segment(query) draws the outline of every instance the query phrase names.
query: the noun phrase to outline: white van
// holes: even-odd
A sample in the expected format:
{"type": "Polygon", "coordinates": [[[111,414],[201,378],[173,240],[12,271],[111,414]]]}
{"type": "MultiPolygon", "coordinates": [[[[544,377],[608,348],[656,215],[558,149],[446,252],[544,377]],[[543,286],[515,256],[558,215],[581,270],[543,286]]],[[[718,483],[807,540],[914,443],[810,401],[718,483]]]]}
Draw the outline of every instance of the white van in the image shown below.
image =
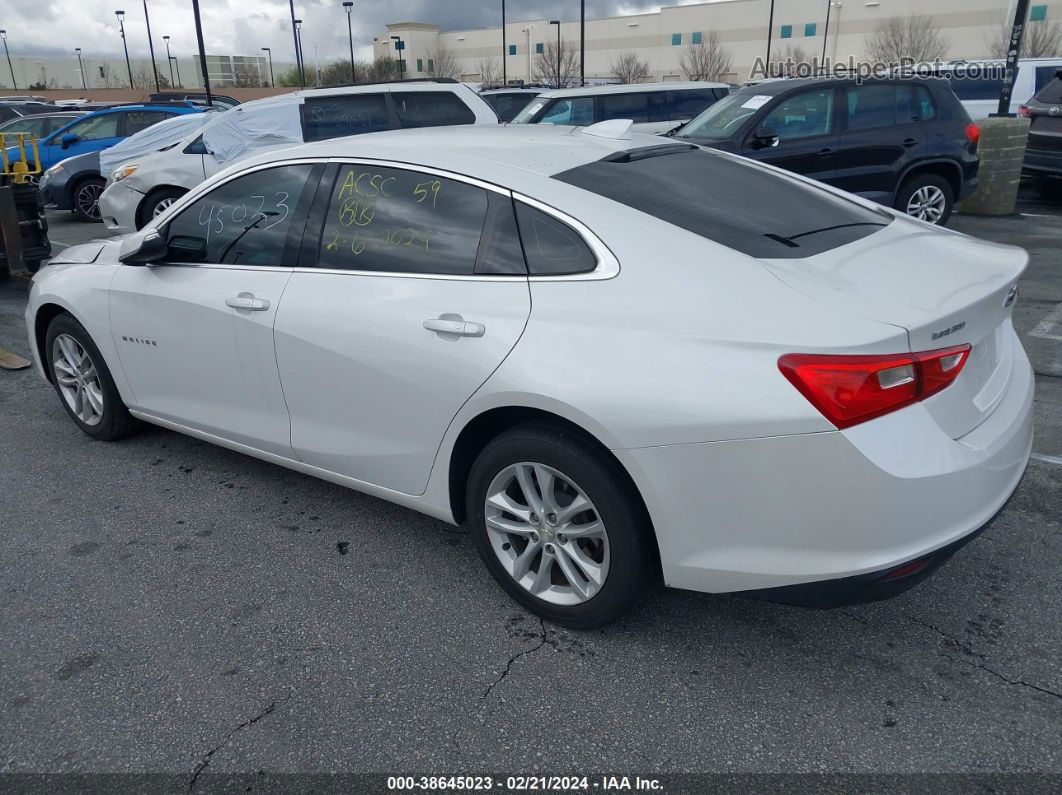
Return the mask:
{"type": "MultiPolygon", "coordinates": [[[[1003,86],[1006,64],[1003,59],[984,59],[933,64],[931,73],[946,80],[973,120],[984,118],[997,112],[1000,93],[1003,86]]],[[[1062,67],[1062,57],[1046,58],[1022,58],[1020,62],[1011,97],[1010,113],[1016,114],[1019,106],[1027,101],[1053,79],[1057,70],[1062,67]]]]}
{"type": "Polygon", "coordinates": [[[551,90],[540,94],[515,117],[512,123],[547,124],[585,126],[613,119],[629,119],[634,122],[633,129],[638,132],[653,134],[664,133],[697,116],[705,109],[730,92],[730,86],[724,83],[702,82],[674,82],[613,85],[551,90]]]}

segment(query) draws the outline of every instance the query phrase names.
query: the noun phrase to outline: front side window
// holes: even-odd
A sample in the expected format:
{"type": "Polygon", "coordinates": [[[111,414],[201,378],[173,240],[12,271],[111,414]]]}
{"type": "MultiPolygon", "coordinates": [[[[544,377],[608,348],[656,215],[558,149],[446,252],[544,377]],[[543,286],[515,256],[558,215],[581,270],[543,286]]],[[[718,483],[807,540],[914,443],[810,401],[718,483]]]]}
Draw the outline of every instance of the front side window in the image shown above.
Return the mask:
{"type": "Polygon", "coordinates": [[[663,92],[652,92],[650,93],[633,93],[605,94],[600,97],[601,109],[600,121],[605,121],[613,119],[629,119],[637,123],[666,121],[665,96],[663,92]]]}
{"type": "Polygon", "coordinates": [[[594,124],[593,97],[577,97],[571,98],[556,99],[551,102],[537,119],[537,123],[561,125],[574,125],[581,126],[594,124]]]}
{"type": "Polygon", "coordinates": [[[123,114],[125,126],[124,135],[130,136],[143,130],[175,114],[158,111],[131,111],[123,114]]]}
{"type": "Polygon", "coordinates": [[[832,127],[832,114],[834,95],[833,89],[804,92],[785,100],[768,114],[758,126],[770,129],[776,133],[781,142],[806,138],[829,133],[832,127]]]}
{"type": "Polygon", "coordinates": [[[383,93],[371,94],[357,94],[344,96],[308,98],[301,107],[301,113],[304,141],[309,142],[390,129],[386,97],[383,93]]]}
{"type": "Polygon", "coordinates": [[[453,93],[440,91],[430,92],[411,92],[393,92],[392,95],[402,127],[406,128],[472,124],[475,122],[475,113],[453,93]]]}
{"type": "Polygon", "coordinates": [[[167,260],[176,263],[202,263],[284,267],[292,263],[285,250],[289,231],[299,212],[313,167],[307,163],[256,171],[223,184],[191,204],[166,225],[167,260]]]}
{"type": "Polygon", "coordinates": [[[320,268],[398,273],[419,273],[469,275],[474,273],[488,205],[487,190],[426,173],[370,165],[352,164],[340,167],[331,190],[331,198],[320,238],[318,263],[320,268]]]}
{"type": "Polygon", "coordinates": [[[71,126],[64,134],[72,134],[78,136],[79,140],[86,141],[118,137],[118,122],[120,117],[119,113],[109,113],[81,121],[71,126]]]}

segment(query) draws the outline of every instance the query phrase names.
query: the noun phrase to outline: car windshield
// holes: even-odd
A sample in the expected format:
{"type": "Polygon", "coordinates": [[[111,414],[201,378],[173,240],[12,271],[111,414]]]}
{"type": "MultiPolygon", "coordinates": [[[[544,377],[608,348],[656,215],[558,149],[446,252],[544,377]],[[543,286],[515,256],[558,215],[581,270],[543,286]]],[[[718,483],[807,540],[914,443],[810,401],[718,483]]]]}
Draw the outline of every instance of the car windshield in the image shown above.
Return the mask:
{"type": "Polygon", "coordinates": [[[548,100],[539,96],[527,105],[512,119],[512,123],[529,123],[530,119],[534,117],[545,105],[548,100]]]}
{"type": "Polygon", "coordinates": [[[676,138],[725,139],[741,128],[744,122],[773,97],[756,94],[751,90],[727,95],[710,106],[674,134],[676,138]]]}
{"type": "Polygon", "coordinates": [[[873,233],[890,223],[893,217],[882,211],[873,210],[822,189],[780,176],[737,157],[678,143],[621,152],[555,175],[556,179],[613,200],[749,256],[765,258],[805,258],[850,243],[873,233]]]}

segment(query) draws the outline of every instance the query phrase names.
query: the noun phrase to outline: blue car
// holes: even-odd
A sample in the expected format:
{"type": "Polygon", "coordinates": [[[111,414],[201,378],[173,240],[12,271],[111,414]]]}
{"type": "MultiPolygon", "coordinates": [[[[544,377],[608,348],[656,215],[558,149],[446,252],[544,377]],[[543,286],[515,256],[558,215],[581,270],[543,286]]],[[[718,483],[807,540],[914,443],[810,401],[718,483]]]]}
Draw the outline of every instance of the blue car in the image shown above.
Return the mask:
{"type": "MultiPolygon", "coordinates": [[[[154,105],[146,104],[109,108],[85,115],[60,128],[38,142],[42,172],[62,160],[76,155],[103,150],[136,133],[171,116],[201,112],[205,109],[191,105],[154,105]]],[[[17,147],[8,147],[8,158],[17,159],[19,155],[17,147]]]]}

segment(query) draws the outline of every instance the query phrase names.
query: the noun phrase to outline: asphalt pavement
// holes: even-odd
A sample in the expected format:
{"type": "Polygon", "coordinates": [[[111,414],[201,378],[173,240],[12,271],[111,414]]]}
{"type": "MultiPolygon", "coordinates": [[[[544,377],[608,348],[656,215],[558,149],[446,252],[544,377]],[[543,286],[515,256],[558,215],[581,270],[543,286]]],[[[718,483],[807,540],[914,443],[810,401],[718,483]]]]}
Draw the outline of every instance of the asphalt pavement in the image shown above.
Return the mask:
{"type": "MultiPolygon", "coordinates": [[[[546,625],[514,605],[489,577],[465,532],[397,506],[154,427],[119,444],[94,443],[70,423],[52,390],[29,370],[0,374],[0,772],[68,771],[169,772],[198,783],[233,771],[427,773],[760,771],[765,772],[1062,771],[1062,577],[1062,207],[1023,197],[1019,215],[995,220],[955,216],[953,228],[1026,247],[1033,256],[1014,317],[1037,371],[1035,458],[1012,502],[993,526],[922,585],[891,601],[822,613],[732,597],[659,590],[633,615],[604,630],[582,633],[546,625]]],[[[26,287],[0,286],[0,346],[28,355],[22,319],[26,287]]],[[[52,239],[68,244],[100,234],[102,229],[54,216],[52,239]]]]}

